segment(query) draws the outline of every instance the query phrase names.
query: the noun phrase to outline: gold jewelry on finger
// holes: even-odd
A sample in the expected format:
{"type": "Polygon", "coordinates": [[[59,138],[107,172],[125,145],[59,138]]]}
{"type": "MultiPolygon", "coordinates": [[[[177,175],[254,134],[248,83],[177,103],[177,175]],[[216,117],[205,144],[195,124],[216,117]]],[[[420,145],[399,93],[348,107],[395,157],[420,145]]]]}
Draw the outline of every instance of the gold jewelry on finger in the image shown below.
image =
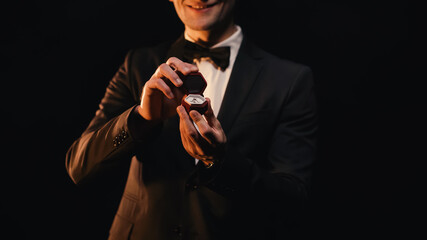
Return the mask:
{"type": "Polygon", "coordinates": [[[209,162],[208,165],[205,165],[206,168],[210,168],[213,167],[214,163],[213,161],[211,162],[209,162]]]}

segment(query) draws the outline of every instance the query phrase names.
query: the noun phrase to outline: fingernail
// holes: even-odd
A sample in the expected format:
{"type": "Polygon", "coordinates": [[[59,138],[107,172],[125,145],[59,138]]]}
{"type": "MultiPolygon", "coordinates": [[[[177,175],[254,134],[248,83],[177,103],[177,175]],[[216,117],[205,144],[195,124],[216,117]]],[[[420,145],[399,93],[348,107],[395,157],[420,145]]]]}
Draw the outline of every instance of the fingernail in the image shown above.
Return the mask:
{"type": "Polygon", "coordinates": [[[193,118],[197,117],[197,111],[190,111],[190,116],[193,118]]]}
{"type": "Polygon", "coordinates": [[[183,111],[181,107],[182,106],[178,106],[177,108],[177,112],[180,118],[181,116],[182,118],[183,111]]]}
{"type": "Polygon", "coordinates": [[[181,85],[183,83],[181,79],[179,78],[176,79],[177,84],[181,85]]]}

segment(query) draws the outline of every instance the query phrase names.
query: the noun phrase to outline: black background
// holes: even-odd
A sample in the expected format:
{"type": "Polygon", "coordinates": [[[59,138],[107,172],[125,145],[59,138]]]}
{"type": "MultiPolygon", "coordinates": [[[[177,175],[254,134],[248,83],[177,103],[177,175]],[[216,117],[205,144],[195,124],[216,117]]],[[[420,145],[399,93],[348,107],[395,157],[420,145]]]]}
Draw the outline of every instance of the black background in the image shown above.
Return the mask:
{"type": "MultiPolygon", "coordinates": [[[[75,187],[65,171],[65,154],[69,146],[82,132],[93,116],[108,83],[130,48],[153,45],[167,39],[175,39],[183,30],[183,25],[178,19],[171,3],[167,1],[100,0],[52,1],[14,1],[11,5],[2,7],[1,54],[3,60],[2,81],[2,138],[1,196],[2,236],[10,235],[10,239],[105,239],[114,211],[114,201],[101,199],[75,187]]],[[[320,108],[319,158],[315,165],[312,194],[306,223],[302,237],[323,237],[345,239],[351,237],[407,235],[413,233],[407,227],[412,211],[410,197],[411,189],[404,180],[403,173],[407,172],[407,151],[402,143],[410,141],[404,122],[411,115],[408,105],[401,101],[402,96],[408,95],[403,87],[412,58],[408,56],[408,27],[406,2],[393,2],[320,0],[254,1],[245,0],[240,3],[237,14],[237,21],[246,35],[264,49],[281,57],[308,65],[313,69],[320,108]]]]}

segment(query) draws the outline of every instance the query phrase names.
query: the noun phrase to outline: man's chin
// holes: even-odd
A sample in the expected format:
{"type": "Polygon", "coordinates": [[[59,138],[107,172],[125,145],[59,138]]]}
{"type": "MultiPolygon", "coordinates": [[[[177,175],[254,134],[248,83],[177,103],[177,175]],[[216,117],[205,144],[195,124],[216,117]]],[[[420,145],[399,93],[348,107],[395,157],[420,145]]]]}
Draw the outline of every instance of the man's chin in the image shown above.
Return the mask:
{"type": "Polygon", "coordinates": [[[187,26],[196,31],[209,31],[214,29],[215,27],[215,22],[207,21],[199,21],[196,23],[187,25],[187,26]]]}

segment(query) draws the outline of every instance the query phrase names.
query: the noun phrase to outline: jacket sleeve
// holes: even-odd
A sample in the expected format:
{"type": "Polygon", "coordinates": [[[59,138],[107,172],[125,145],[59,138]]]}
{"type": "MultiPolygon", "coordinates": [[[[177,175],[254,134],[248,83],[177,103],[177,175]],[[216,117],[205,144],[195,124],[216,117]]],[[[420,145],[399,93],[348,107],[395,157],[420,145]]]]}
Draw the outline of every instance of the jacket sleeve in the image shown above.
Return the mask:
{"type": "Polygon", "coordinates": [[[78,184],[85,182],[95,176],[104,176],[115,171],[113,169],[124,169],[129,165],[135,142],[130,130],[129,122],[134,116],[134,107],[138,104],[138,100],[132,94],[132,88],[129,77],[131,53],[130,51],[127,55],[123,64],[109,83],[104,96],[94,117],[87,128],[83,133],[72,145],[69,149],[66,155],[66,168],[73,181],[78,184]]]}
{"type": "Polygon", "coordinates": [[[251,159],[244,156],[239,152],[237,147],[228,145],[223,159],[214,167],[207,169],[200,165],[200,175],[211,189],[224,195],[237,196],[239,192],[246,191],[252,196],[259,196],[268,200],[275,210],[279,212],[281,208],[292,208],[297,211],[307,198],[312,166],[316,156],[317,111],[314,87],[311,70],[304,66],[295,77],[289,91],[282,104],[278,121],[274,131],[268,153],[264,159],[251,159]],[[268,162],[270,168],[260,167],[256,162],[268,162]]]}

